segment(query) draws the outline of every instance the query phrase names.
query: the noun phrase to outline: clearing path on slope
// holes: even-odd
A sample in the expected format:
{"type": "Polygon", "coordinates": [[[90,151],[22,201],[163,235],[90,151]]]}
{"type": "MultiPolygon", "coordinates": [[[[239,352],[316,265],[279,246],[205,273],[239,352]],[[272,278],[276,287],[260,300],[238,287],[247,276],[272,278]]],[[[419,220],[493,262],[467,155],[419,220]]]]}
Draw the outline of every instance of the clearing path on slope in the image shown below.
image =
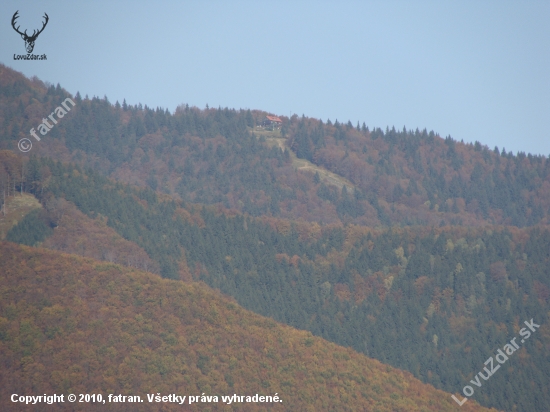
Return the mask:
{"type": "Polygon", "coordinates": [[[268,130],[257,127],[255,130],[249,129],[257,138],[264,137],[267,145],[271,147],[277,146],[283,150],[288,150],[291,158],[292,164],[297,170],[307,171],[314,174],[317,172],[321,180],[326,184],[332,185],[341,189],[345,186],[349,189],[355,189],[355,185],[345,178],[311,162],[305,159],[298,158],[294,152],[290,148],[287,144],[287,139],[281,136],[280,130],[268,130]]]}

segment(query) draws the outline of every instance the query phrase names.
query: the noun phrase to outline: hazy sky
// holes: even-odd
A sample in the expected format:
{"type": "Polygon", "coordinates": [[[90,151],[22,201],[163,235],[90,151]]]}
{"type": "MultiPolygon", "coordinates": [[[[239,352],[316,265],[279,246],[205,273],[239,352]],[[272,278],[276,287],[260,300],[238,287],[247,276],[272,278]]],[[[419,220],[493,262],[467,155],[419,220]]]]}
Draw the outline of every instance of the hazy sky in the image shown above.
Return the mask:
{"type": "Polygon", "coordinates": [[[179,105],[261,109],[280,115],[295,113],[316,118],[366,123],[370,127],[423,128],[467,142],[480,141],[488,147],[550,155],[550,1],[247,1],[51,1],[47,2],[3,0],[0,5],[0,62],[31,77],[35,75],[45,81],[61,85],[71,93],[109,98],[113,104],[116,100],[164,107],[172,111],[179,105]],[[40,27],[44,11],[50,16],[48,27],[38,36],[33,54],[47,54],[47,61],[14,61],[13,54],[25,54],[24,42],[11,26],[11,18],[17,9],[19,14],[18,24],[29,32],[40,27]]]}

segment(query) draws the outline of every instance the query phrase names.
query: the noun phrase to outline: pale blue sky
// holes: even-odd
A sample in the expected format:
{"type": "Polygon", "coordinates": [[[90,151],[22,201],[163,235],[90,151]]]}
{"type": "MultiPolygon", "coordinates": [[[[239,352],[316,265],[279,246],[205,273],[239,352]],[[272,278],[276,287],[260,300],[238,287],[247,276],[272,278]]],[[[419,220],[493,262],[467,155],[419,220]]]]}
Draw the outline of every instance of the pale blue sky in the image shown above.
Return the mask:
{"type": "Polygon", "coordinates": [[[280,115],[299,114],[317,118],[366,123],[369,127],[424,128],[468,142],[478,140],[488,147],[550,155],[550,1],[128,1],[55,1],[43,2],[3,0],[0,6],[0,62],[24,73],[55,84],[59,83],[70,92],[122,101],[165,107],[172,111],[180,104],[265,110],[280,115]],[[20,15],[19,24],[30,32],[40,27],[43,13],[47,12],[50,18],[48,26],[36,41],[35,54],[47,53],[48,61],[13,61],[13,54],[24,54],[24,42],[11,27],[11,17],[17,9],[20,15]]]}

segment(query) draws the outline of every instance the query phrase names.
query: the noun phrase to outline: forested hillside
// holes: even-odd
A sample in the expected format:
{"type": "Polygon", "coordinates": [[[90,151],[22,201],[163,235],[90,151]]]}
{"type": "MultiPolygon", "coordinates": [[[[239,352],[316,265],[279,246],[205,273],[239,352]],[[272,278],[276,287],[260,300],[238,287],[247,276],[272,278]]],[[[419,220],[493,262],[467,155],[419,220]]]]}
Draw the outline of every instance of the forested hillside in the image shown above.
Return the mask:
{"type": "MultiPolygon", "coordinates": [[[[365,126],[296,117],[284,118],[281,131],[258,128],[266,113],[258,111],[180,107],[175,112],[76,96],[73,110],[24,156],[0,150],[0,188],[9,199],[26,192],[34,195],[43,206],[12,227],[7,240],[57,249],[155,271],[168,280],[201,281],[233,298],[243,307],[411,372],[418,379],[451,393],[459,393],[483,368],[483,363],[513,338],[529,319],[541,326],[496,374],[476,390],[472,398],[484,405],[508,411],[545,411],[550,403],[550,330],[548,326],[550,290],[550,229],[547,223],[550,209],[550,161],[547,157],[509,153],[477,144],[466,144],[425,131],[370,130],[365,126]],[[298,168],[296,159],[309,163],[298,168]],[[328,170],[341,179],[330,179],[328,170]]],[[[68,95],[60,86],[47,86],[0,66],[0,148],[10,148],[68,95]]]]}
{"type": "Polygon", "coordinates": [[[458,391],[477,373],[479,366],[521,328],[524,321],[533,318],[543,327],[530,340],[522,355],[515,358],[474,397],[479,401],[505,410],[522,409],[541,410],[536,407],[549,401],[548,384],[549,361],[546,349],[550,343],[548,323],[550,233],[547,228],[518,229],[511,227],[461,228],[457,227],[374,230],[352,225],[346,227],[299,224],[268,218],[259,220],[160,198],[149,190],[140,190],[112,182],[91,171],[33,158],[28,164],[29,176],[38,170],[48,176],[47,183],[34,177],[35,194],[44,202],[62,198],[73,203],[92,218],[105,217],[107,224],[127,239],[143,248],[159,267],[164,277],[186,280],[200,280],[233,297],[246,308],[364,353],[386,363],[410,371],[417,377],[449,392],[458,391]],[[512,374],[516,379],[513,387],[508,383],[512,374]],[[505,395],[512,389],[514,396],[505,395]]]}
{"type": "MultiPolygon", "coordinates": [[[[503,223],[519,226],[532,225],[547,221],[550,204],[550,160],[546,157],[522,153],[512,154],[498,148],[491,149],[478,142],[470,145],[455,141],[449,136],[443,139],[433,132],[403,129],[399,132],[393,127],[384,132],[379,127],[371,131],[364,125],[354,127],[351,123],[327,122],[295,117],[287,125],[286,133],[290,136],[289,144],[298,155],[341,175],[353,182],[379,212],[379,216],[384,216],[383,223],[418,224],[477,224],[482,222],[503,223]]],[[[349,214],[361,215],[360,208],[349,214]]]]}
{"type": "MultiPolygon", "coordinates": [[[[407,373],[394,369],[354,352],[244,310],[231,300],[202,285],[165,280],[154,275],[92,260],[0,242],[0,391],[3,411],[28,410],[6,400],[13,394],[74,393],[139,395],[145,402],[137,405],[125,403],[101,405],[64,402],[54,406],[56,410],[95,410],[126,411],[177,410],[310,411],[327,410],[350,411],[451,411],[457,407],[449,395],[422,383],[407,373]],[[210,395],[212,402],[184,406],[172,403],[148,403],[147,394],[210,395]],[[221,395],[279,395],[281,402],[224,405],[221,395]]],[[[486,410],[468,401],[462,408],[466,411],[486,410]]]]}
{"type": "MultiPolygon", "coordinates": [[[[208,108],[203,110],[182,105],[173,114],[163,109],[108,102],[107,98],[83,98],[78,94],[74,99],[76,106],[38,142],[34,142],[33,153],[64,161],[73,161],[125,182],[149,187],[194,203],[217,204],[256,216],[263,215],[329,223],[354,223],[372,226],[387,225],[511,224],[517,226],[527,226],[547,222],[550,205],[550,162],[547,157],[507,153],[504,148],[491,149],[479,143],[466,144],[423,130],[368,129],[365,125],[317,120],[303,117],[282,118],[281,145],[268,145],[258,128],[267,113],[259,111],[208,108]],[[331,184],[321,174],[295,168],[289,156],[290,149],[298,156],[348,179],[354,188],[331,184]]],[[[0,148],[14,148],[21,137],[29,137],[28,130],[39,125],[46,114],[52,112],[68,95],[59,85],[47,87],[37,79],[30,80],[6,67],[0,66],[0,148]]]]}

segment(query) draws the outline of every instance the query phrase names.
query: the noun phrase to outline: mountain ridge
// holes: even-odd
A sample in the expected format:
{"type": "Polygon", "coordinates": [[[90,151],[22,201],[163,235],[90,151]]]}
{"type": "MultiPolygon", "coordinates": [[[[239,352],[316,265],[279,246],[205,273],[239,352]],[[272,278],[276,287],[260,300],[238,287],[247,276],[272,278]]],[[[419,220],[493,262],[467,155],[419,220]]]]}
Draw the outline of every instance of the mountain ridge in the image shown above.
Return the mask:
{"type": "MultiPolygon", "coordinates": [[[[514,155],[498,148],[492,150],[480,143],[465,144],[448,137],[443,139],[434,132],[375,128],[314,119],[282,116],[281,136],[298,160],[306,160],[349,181],[353,187],[326,185],[320,175],[297,168],[288,151],[268,142],[262,130],[256,131],[267,113],[259,110],[203,109],[181,105],[174,113],[141,105],[111,104],[107,99],[83,98],[78,94],[74,98],[76,105],[67,116],[34,146],[33,153],[58,160],[74,162],[124,182],[149,187],[193,203],[216,204],[255,216],[262,215],[327,223],[353,223],[370,226],[413,225],[468,225],[502,224],[520,226],[548,223],[550,204],[550,161],[547,157],[522,153],[514,155]]],[[[0,148],[14,148],[18,139],[27,136],[25,131],[39,124],[45,113],[49,113],[69,94],[58,85],[46,87],[37,79],[30,80],[4,66],[0,72],[2,91],[0,105],[4,114],[1,119],[5,126],[0,138],[0,148]]]]}

